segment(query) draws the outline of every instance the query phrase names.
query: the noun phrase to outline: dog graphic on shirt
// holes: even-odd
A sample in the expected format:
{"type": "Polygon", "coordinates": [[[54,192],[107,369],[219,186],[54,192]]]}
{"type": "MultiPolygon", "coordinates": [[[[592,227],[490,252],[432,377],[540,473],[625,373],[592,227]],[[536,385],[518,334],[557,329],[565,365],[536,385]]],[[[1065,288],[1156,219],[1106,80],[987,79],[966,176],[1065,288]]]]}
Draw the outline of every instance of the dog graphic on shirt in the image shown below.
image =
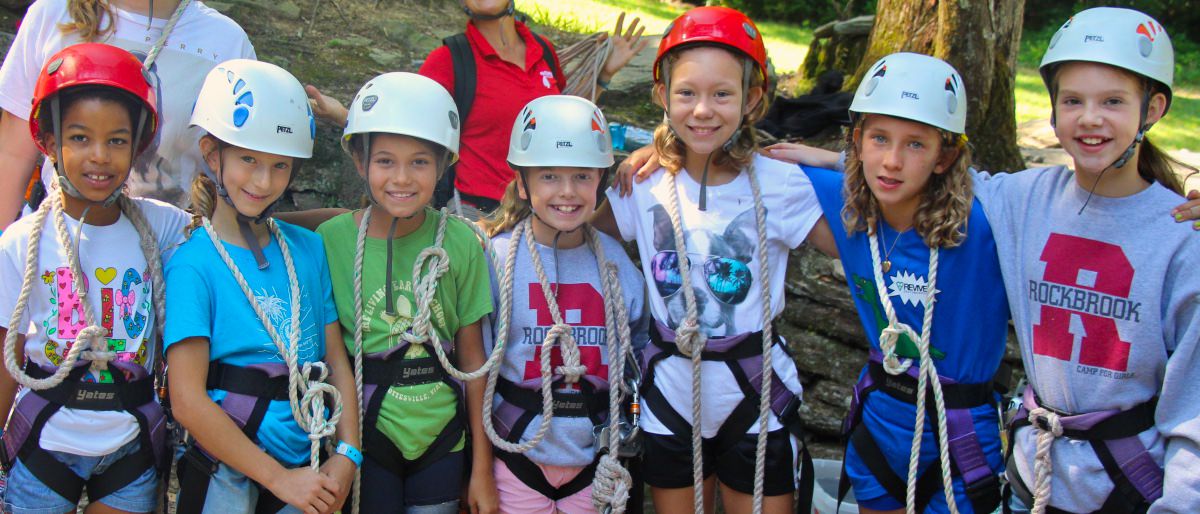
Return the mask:
{"type": "MultiPolygon", "coordinates": [[[[754,257],[757,245],[757,234],[754,211],[749,209],[737,215],[719,234],[703,229],[686,229],[684,235],[690,265],[693,269],[691,285],[695,296],[699,325],[704,333],[733,335],[745,332],[738,325],[736,309],[744,302],[753,281],[754,257]],[[698,275],[703,275],[703,280],[698,280],[698,275]],[[695,269],[703,270],[696,274],[695,269]]],[[[667,211],[659,204],[649,208],[654,221],[654,248],[660,254],[676,250],[673,227],[667,211]]],[[[668,312],[670,326],[678,327],[686,315],[685,295],[679,289],[662,295],[668,312]]],[[[659,276],[655,276],[656,285],[661,293],[665,292],[659,276]]],[[[676,271],[674,278],[678,278],[677,266],[670,267],[676,271]]]]}

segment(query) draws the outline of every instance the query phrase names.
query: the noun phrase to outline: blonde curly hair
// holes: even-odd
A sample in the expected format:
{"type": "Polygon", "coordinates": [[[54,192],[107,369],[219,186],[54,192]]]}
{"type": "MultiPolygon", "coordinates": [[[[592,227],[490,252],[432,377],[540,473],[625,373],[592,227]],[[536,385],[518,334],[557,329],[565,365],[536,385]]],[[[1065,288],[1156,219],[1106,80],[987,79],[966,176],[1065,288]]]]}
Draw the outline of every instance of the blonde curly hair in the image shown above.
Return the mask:
{"type": "MultiPolygon", "coordinates": [[[[965,238],[973,199],[972,181],[968,169],[971,159],[971,152],[964,136],[939,129],[939,152],[957,151],[958,155],[953,163],[942,174],[932,174],[927,182],[913,220],[913,227],[922,238],[927,246],[951,248],[960,245],[965,238]]],[[[861,230],[868,234],[875,233],[881,214],[878,202],[867,184],[863,163],[859,154],[859,142],[854,139],[856,132],[860,137],[867,116],[860,116],[847,134],[847,150],[845,166],[844,193],[845,203],[841,216],[848,235],[852,235],[861,230]]]]}
{"type": "MultiPolygon", "coordinates": [[[[750,88],[764,88],[764,93],[758,103],[743,114],[741,130],[738,138],[729,150],[719,149],[714,153],[712,164],[719,167],[729,165],[739,170],[749,165],[759,146],[754,124],[764,117],[768,109],[769,100],[765,92],[763,74],[751,71],[749,84],[750,88]]],[[[656,128],[654,132],[653,144],[662,166],[671,173],[677,173],[683,166],[683,160],[686,149],[684,143],[677,138],[675,132],[671,129],[664,109],[664,119],[656,128]]],[[[669,52],[662,58],[660,76],[669,76],[670,70],[682,54],[692,49],[703,46],[719,48],[727,51],[737,59],[743,70],[754,70],[757,66],[750,57],[730,50],[722,45],[700,43],[669,52]]],[[[662,104],[657,94],[658,86],[665,85],[660,81],[652,92],[653,101],[662,104]]],[[[670,91],[665,93],[669,97],[670,91]]]]}

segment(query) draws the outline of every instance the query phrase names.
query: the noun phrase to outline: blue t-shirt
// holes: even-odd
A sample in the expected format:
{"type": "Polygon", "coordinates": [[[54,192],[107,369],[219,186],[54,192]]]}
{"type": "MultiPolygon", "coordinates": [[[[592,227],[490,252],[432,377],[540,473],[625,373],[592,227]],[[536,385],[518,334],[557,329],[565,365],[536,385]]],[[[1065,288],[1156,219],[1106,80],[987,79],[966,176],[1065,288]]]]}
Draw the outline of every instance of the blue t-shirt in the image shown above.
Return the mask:
{"type": "MultiPolygon", "coordinates": [[[[961,383],[990,382],[997,370],[1004,353],[1010,316],[993,233],[978,201],[974,199],[967,227],[967,238],[957,247],[939,249],[937,290],[930,349],[938,374],[961,383]]],[[[872,348],[879,351],[879,335],[887,323],[875,282],[868,234],[860,231],[848,237],[841,216],[844,205],[842,173],[818,168],[801,167],[810,179],[837,244],[846,277],[862,324],[872,348]]],[[[884,277],[898,320],[921,333],[928,278],[929,248],[915,230],[898,233],[885,223],[881,227],[880,253],[890,250],[891,269],[884,277]]],[[[871,394],[863,407],[863,421],[898,476],[906,478],[916,407],[885,394],[871,394]]],[[[996,408],[986,405],[972,409],[976,430],[991,468],[998,471],[1001,465],[998,419],[996,408]]],[[[850,448],[847,459],[847,471],[855,485],[856,497],[867,500],[886,494],[850,448]]],[[[927,418],[919,468],[923,470],[937,458],[936,434],[927,418]]],[[[916,343],[903,336],[897,346],[898,355],[913,359],[913,367],[919,366],[916,343]]]]}
{"type": "MultiPolygon", "coordinates": [[[[219,256],[207,231],[198,228],[177,251],[166,267],[168,313],[164,330],[166,347],[190,337],[200,337],[209,339],[209,360],[238,366],[285,362],[229,270],[219,256]]],[[[321,236],[310,231],[276,220],[293,256],[301,301],[298,355],[300,363],[322,360],[325,354],[325,326],[338,320],[321,236]]],[[[261,306],[286,344],[292,329],[289,282],[279,243],[274,237],[263,250],[270,266],[260,271],[250,250],[222,242],[261,306]]],[[[309,462],[309,442],[307,434],[294,419],[287,400],[271,402],[257,435],[259,443],[269,455],[288,466],[297,466],[309,462]]],[[[225,396],[224,391],[212,390],[208,395],[219,405],[225,396]]]]}

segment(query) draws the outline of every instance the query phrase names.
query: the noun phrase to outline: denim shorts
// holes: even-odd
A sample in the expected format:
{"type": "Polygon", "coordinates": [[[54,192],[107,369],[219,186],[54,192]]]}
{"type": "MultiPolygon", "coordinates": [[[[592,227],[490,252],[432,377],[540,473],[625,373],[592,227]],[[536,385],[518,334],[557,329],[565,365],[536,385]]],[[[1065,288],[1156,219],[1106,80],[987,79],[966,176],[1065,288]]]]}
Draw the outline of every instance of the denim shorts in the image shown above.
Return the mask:
{"type": "MultiPolygon", "coordinates": [[[[216,470],[211,477],[205,494],[202,512],[206,514],[221,514],[251,512],[255,512],[260,492],[259,485],[244,474],[223,463],[218,462],[216,470]]],[[[277,512],[281,514],[297,514],[303,511],[288,505],[277,512]]],[[[176,461],[183,465],[182,456],[185,450],[185,446],[181,446],[176,449],[176,461]]]]}
{"type": "MultiPolygon", "coordinates": [[[[74,510],[80,499],[65,499],[37,479],[18,458],[8,476],[7,487],[4,493],[4,504],[6,512],[17,514],[58,514],[74,510]]],[[[121,489],[95,501],[118,510],[130,512],[151,512],[157,507],[157,471],[150,467],[142,475],[121,489]]],[[[82,456],[61,452],[44,450],[81,477],[86,479],[104,472],[114,463],[124,457],[132,454],[140,448],[139,440],[135,439],[112,453],[97,457],[82,456]]]]}

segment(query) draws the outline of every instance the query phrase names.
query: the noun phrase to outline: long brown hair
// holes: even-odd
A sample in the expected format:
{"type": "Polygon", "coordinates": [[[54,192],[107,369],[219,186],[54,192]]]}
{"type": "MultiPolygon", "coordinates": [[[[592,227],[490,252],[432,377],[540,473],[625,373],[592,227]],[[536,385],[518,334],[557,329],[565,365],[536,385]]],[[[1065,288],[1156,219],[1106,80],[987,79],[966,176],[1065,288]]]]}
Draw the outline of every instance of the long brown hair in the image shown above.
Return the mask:
{"type": "Polygon", "coordinates": [[[65,35],[73,32],[78,33],[80,39],[86,42],[95,42],[113,31],[116,19],[115,14],[108,0],[68,0],[68,9],[72,22],[59,24],[59,28],[65,35]],[[103,25],[105,18],[107,18],[108,23],[103,25]]]}
{"type": "MultiPolygon", "coordinates": [[[[939,153],[958,150],[959,154],[956,159],[943,173],[931,175],[921,195],[921,199],[913,220],[913,227],[922,238],[927,246],[951,248],[960,245],[965,238],[973,198],[972,183],[968,170],[971,159],[971,151],[963,136],[939,129],[939,153]]],[[[859,141],[854,140],[854,133],[861,135],[866,116],[860,116],[847,136],[847,150],[844,185],[845,204],[841,214],[848,236],[861,230],[868,234],[875,233],[881,214],[878,202],[867,185],[863,163],[859,154],[859,141]]]]}
{"type": "MultiPolygon", "coordinates": [[[[728,152],[719,148],[715,153],[712,164],[719,167],[729,165],[736,169],[740,170],[749,165],[759,147],[754,124],[763,118],[767,112],[769,100],[765,91],[758,103],[743,115],[741,133],[728,152]]],[[[662,166],[672,173],[678,172],[683,166],[683,159],[687,149],[682,141],[678,140],[665,115],[663,120],[654,131],[653,143],[662,166]]],[[[756,65],[748,56],[731,51],[722,45],[698,44],[670,52],[662,58],[660,75],[670,76],[672,66],[682,53],[701,46],[710,46],[727,51],[737,59],[743,70],[754,70],[756,65]]],[[[755,72],[751,72],[749,87],[765,89],[762,74],[755,72]]],[[[742,92],[743,102],[749,94],[748,90],[742,92]]],[[[653,98],[656,103],[661,101],[652,91],[653,98]]],[[[665,96],[669,99],[670,91],[666,91],[665,96]]]]}
{"type": "Polygon", "coordinates": [[[507,186],[498,208],[489,216],[480,220],[480,225],[489,237],[493,237],[501,233],[513,230],[516,225],[532,214],[529,201],[520,198],[518,187],[518,179],[514,178],[507,186]]]}

